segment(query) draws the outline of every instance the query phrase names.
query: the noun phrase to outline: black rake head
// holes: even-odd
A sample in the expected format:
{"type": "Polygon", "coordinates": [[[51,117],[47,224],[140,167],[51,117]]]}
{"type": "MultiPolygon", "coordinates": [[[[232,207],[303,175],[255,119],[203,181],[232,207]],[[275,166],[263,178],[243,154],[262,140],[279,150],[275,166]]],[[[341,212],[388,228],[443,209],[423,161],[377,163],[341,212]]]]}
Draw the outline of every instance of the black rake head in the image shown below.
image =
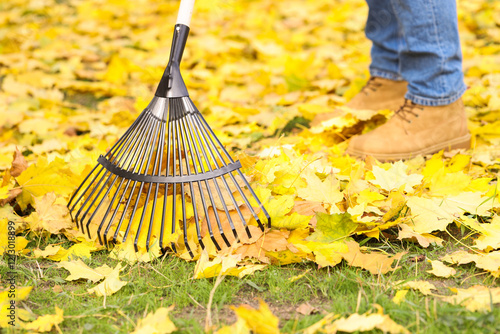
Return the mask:
{"type": "Polygon", "coordinates": [[[182,230],[183,242],[190,256],[194,256],[189,242],[190,238],[204,248],[203,238],[208,235],[217,249],[221,250],[221,243],[229,247],[234,242],[238,242],[243,233],[252,238],[248,222],[253,221],[264,231],[260,216],[267,221],[270,228],[270,217],[240,170],[241,163],[232,159],[189,97],[155,97],[125,133],[106,154],[99,157],[98,162],[72,196],[68,204],[72,218],[83,232],[90,236],[97,234],[100,243],[109,246],[109,242],[125,242],[132,233],[136,252],[143,245],[148,250],[156,243],[163,252],[169,247],[175,252],[175,244],[182,230]]]}

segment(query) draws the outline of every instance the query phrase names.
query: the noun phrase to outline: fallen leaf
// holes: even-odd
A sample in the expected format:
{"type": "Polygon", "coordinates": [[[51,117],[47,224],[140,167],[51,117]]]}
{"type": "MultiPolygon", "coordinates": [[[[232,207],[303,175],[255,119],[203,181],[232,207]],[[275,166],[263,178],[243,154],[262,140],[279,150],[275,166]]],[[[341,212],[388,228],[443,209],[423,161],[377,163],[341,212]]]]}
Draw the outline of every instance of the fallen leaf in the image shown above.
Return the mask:
{"type": "Polygon", "coordinates": [[[82,260],[78,259],[79,260],[67,261],[62,261],[56,265],[60,268],[63,268],[69,271],[70,275],[64,279],[69,281],[81,279],[81,278],[90,280],[95,283],[106,277],[112,273],[114,270],[105,264],[99,267],[93,269],[87,266],[82,260]]]}
{"type": "Polygon", "coordinates": [[[408,292],[408,290],[398,290],[392,300],[395,304],[400,305],[405,299],[408,292]]]}
{"type": "Polygon", "coordinates": [[[500,288],[492,288],[479,285],[475,285],[466,289],[454,288],[450,288],[451,291],[455,293],[455,295],[449,296],[442,296],[442,300],[452,304],[465,306],[469,311],[474,312],[478,311],[481,312],[491,312],[492,305],[500,303],[500,288]]]}
{"type": "Polygon", "coordinates": [[[131,334],[166,334],[171,333],[177,330],[177,328],[174,323],[170,320],[169,313],[174,309],[173,305],[167,308],[163,307],[158,308],[155,312],[151,312],[144,318],[138,320],[137,325],[135,329],[131,334]]]}
{"type": "Polygon", "coordinates": [[[18,177],[22,172],[28,168],[28,164],[26,160],[20,151],[19,151],[16,146],[16,151],[14,152],[13,159],[10,171],[11,176],[16,177],[18,177]]]}
{"type": "Polygon", "coordinates": [[[115,293],[120,290],[124,286],[129,282],[121,281],[119,277],[120,272],[124,269],[119,262],[116,267],[112,271],[112,272],[108,274],[104,280],[96,286],[92,288],[86,289],[89,294],[95,293],[98,296],[109,296],[115,293]]]}
{"type": "Polygon", "coordinates": [[[387,170],[384,169],[378,166],[373,166],[372,171],[375,178],[374,180],[370,180],[371,184],[377,185],[381,188],[389,192],[393,190],[397,190],[404,186],[404,190],[408,193],[413,192],[413,187],[420,184],[424,176],[417,174],[412,174],[408,175],[406,171],[408,167],[401,161],[398,161],[391,165],[391,167],[387,170]]]}
{"type": "Polygon", "coordinates": [[[435,260],[428,260],[432,265],[432,270],[428,270],[427,272],[439,277],[444,277],[446,278],[452,276],[456,274],[456,270],[443,264],[441,261],[435,260]]]}
{"type": "Polygon", "coordinates": [[[295,310],[296,312],[301,314],[304,315],[310,315],[316,313],[317,313],[317,309],[309,304],[310,303],[301,303],[295,310]]]}
{"type": "Polygon", "coordinates": [[[47,332],[51,331],[54,326],[58,329],[58,325],[64,320],[64,311],[55,306],[55,314],[51,314],[38,317],[35,321],[25,324],[24,327],[25,329],[32,330],[40,332],[47,332]]]}
{"type": "Polygon", "coordinates": [[[347,241],[349,251],[341,256],[352,266],[359,267],[367,270],[373,274],[377,274],[378,275],[387,273],[387,272],[395,270],[397,268],[392,268],[392,265],[395,260],[399,260],[405,253],[399,253],[391,257],[382,253],[373,252],[369,253],[361,253],[360,247],[358,243],[354,241],[347,241]]]}
{"type": "Polygon", "coordinates": [[[250,306],[246,305],[241,305],[237,307],[232,306],[231,309],[236,313],[237,317],[242,319],[245,321],[246,325],[253,333],[258,334],[279,334],[280,332],[278,325],[279,325],[279,318],[273,315],[266,303],[262,299],[259,302],[259,309],[255,309],[250,306]]]}

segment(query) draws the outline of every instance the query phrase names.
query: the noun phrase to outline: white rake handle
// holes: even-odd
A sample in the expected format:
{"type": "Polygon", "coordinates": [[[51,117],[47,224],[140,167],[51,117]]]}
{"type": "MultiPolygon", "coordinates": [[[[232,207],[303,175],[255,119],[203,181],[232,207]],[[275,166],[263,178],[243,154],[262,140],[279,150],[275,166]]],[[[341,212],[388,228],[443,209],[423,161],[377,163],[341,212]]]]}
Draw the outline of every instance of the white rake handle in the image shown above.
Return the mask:
{"type": "Polygon", "coordinates": [[[185,25],[189,27],[193,10],[195,0],[181,0],[177,19],[177,24],[181,24],[185,25]]]}

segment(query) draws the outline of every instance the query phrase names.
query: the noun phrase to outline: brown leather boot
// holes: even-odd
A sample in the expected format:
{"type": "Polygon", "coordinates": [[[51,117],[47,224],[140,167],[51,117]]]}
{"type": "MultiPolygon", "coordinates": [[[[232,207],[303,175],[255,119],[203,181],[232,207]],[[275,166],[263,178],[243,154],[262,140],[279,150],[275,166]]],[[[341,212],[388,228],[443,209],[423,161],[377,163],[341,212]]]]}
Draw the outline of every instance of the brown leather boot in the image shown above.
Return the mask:
{"type": "Polygon", "coordinates": [[[383,125],[368,133],[353,137],[350,142],[346,152],[350,155],[361,157],[372,156],[381,161],[391,161],[410,158],[420,155],[432,154],[442,150],[448,150],[462,148],[467,150],[470,146],[470,134],[467,128],[467,119],[463,103],[460,99],[450,105],[434,107],[418,105],[406,99],[402,107],[397,110],[392,118],[383,125]]]}
{"type": "Polygon", "coordinates": [[[397,81],[376,77],[371,77],[361,91],[348,102],[345,106],[355,109],[359,109],[380,110],[387,109],[395,111],[403,104],[405,94],[407,91],[407,81],[397,81]]]}
{"type": "MultiPolygon", "coordinates": [[[[395,81],[377,77],[371,77],[359,93],[352,98],[349,102],[345,104],[349,108],[357,110],[382,110],[387,109],[395,111],[404,103],[404,97],[407,91],[407,81],[395,81]]],[[[316,116],[310,125],[314,126],[318,125],[322,122],[338,116],[342,114],[342,110],[338,108],[332,112],[316,115],[316,116]]]]}

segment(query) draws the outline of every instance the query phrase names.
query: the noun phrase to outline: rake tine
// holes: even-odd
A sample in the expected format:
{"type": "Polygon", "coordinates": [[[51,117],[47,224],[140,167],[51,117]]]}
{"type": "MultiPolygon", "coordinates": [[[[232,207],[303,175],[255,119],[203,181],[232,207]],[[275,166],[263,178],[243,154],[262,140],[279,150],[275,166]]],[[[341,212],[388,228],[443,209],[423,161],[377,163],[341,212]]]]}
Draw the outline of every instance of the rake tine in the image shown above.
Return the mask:
{"type": "MultiPolygon", "coordinates": [[[[109,154],[123,142],[129,135],[134,128],[134,125],[140,121],[142,117],[142,112],[141,114],[134,122],[131,127],[127,129],[123,136],[117,141],[105,155],[106,156],[111,155],[109,154]]],[[[99,165],[96,165],[86,177],[75,191],[68,202],[67,206],[68,208],[70,207],[73,200],[85,183],[92,173],[96,170],[99,165]]],[[[70,210],[71,217],[73,218],[71,213],[74,208],[74,206],[70,210]]],[[[101,172],[103,168],[101,165],[101,172]]],[[[91,184],[93,183],[92,181],[91,184]]],[[[77,202],[79,201],[78,199],[77,202]]]]}
{"type": "MultiPolygon", "coordinates": [[[[189,158],[188,149],[186,138],[185,131],[182,131],[178,128],[182,127],[185,130],[184,125],[184,119],[185,115],[178,120],[177,124],[178,130],[181,134],[183,151],[185,160],[187,175],[191,175],[189,158]]],[[[198,242],[203,250],[204,246],[202,240],[198,218],[198,215],[196,205],[195,195],[194,193],[193,182],[189,182],[189,186],[191,197],[196,230],[198,239],[198,242]]],[[[190,151],[191,157],[193,159],[194,173],[197,174],[193,153],[194,152],[190,151]]]]}
{"type": "MultiPolygon", "coordinates": [[[[106,171],[88,197],[82,206],[78,211],[76,215],[77,219],[79,215],[81,210],[85,207],[86,203],[91,199],[93,194],[97,190],[103,179],[108,172],[109,171],[106,171]]],[[[104,188],[105,187],[101,187],[97,194],[86,210],[81,219],[82,232],[83,230],[84,232],[83,225],[84,219],[87,214],[92,207],[104,188]]],[[[111,173],[110,173],[105,183],[103,184],[107,184],[113,174],[111,173]]],[[[125,147],[123,144],[118,152],[119,155],[125,147]]],[[[131,141],[127,144],[126,148],[128,149],[128,148],[133,141],[131,141]]],[[[121,160],[123,156],[122,156],[118,159],[117,163],[118,165],[121,160]]],[[[90,219],[87,224],[87,228],[90,223],[90,219]]],[[[90,232],[88,229],[89,237],[90,239],[90,232]]]]}
{"type": "MultiPolygon", "coordinates": [[[[113,206],[117,196],[119,194],[125,179],[121,178],[120,184],[119,185],[115,193],[114,194],[109,206],[108,207],[99,226],[97,230],[97,234],[99,239],[99,242],[102,246],[103,242],[101,239],[101,231],[106,221],[106,219],[113,206]]],[[[104,243],[107,248],[107,241],[104,235],[104,243]]],[[[93,216],[89,219],[92,220],[93,216]]],[[[112,221],[111,219],[110,224],[112,221]]]]}
{"type": "MultiPolygon", "coordinates": [[[[170,121],[172,116],[171,117],[172,110],[170,109],[170,105],[169,100],[165,107],[168,108],[168,117],[169,123],[168,121],[167,144],[167,162],[165,176],[168,177],[170,172],[171,145],[172,141],[171,142],[172,132],[172,125],[170,121]]],[[[162,220],[160,234],[160,247],[163,251],[164,248],[163,243],[164,225],[165,226],[167,203],[167,197],[169,183],[165,183],[164,198],[164,202],[162,216],[162,220]]],[[[172,222],[172,234],[175,233],[175,222],[172,222]]],[[[175,252],[175,244],[171,241],[171,247],[175,252]]],[[[175,200],[174,198],[173,206],[175,206],[175,200]]],[[[175,184],[173,184],[173,188],[175,189],[175,184]]]]}
{"type": "MultiPolygon", "coordinates": [[[[177,201],[176,199],[177,195],[176,190],[177,192],[177,186],[174,182],[173,187],[173,195],[172,202],[173,200],[172,209],[172,226],[171,233],[174,234],[175,232],[175,225],[177,221],[176,208],[177,210],[177,201]]],[[[175,126],[172,125],[173,130],[172,139],[173,137],[172,144],[173,161],[172,168],[172,175],[175,176],[177,175],[176,166],[176,139],[175,126]]],[[[174,122],[176,115],[175,116],[175,111],[172,107],[172,102],[171,100],[169,101],[170,105],[171,124],[168,125],[170,125],[174,122]]]]}
{"type": "MultiPolygon", "coordinates": [[[[164,137],[165,133],[165,127],[166,123],[162,121],[160,128],[160,132],[158,140],[159,141],[159,145],[157,149],[155,162],[153,170],[153,174],[160,175],[161,173],[161,163],[163,160],[164,137]]],[[[150,222],[148,230],[146,245],[146,248],[149,252],[149,246],[152,229],[154,219],[154,215],[156,208],[157,199],[160,185],[159,183],[154,183],[155,187],[155,191],[151,214],[150,222]]]]}
{"type": "MultiPolygon", "coordinates": [[[[130,145],[135,139],[139,137],[128,136],[134,132],[130,131],[126,136],[121,137],[127,139],[122,142],[124,145],[121,145],[120,149],[118,152],[119,155],[124,148],[125,148],[125,143],[129,142],[126,146],[127,150],[130,145]],[[133,139],[130,142],[129,139],[133,139]]],[[[103,178],[107,172],[101,177],[101,178],[97,184],[93,189],[82,206],[81,206],[76,215],[75,218],[78,222],[78,217],[81,211],[85,206],[88,201],[92,196],[96,189],[97,189],[103,178]]],[[[83,221],[87,213],[90,209],[102,190],[102,187],[101,190],[94,200],[88,208],[82,217],[80,221],[82,232],[85,233],[83,225],[83,221]]],[[[98,177],[100,173],[105,167],[101,166],[101,169],[91,182],[90,185],[94,183],[96,178],[98,177]]],[[[90,189],[88,187],[81,195],[79,199],[75,202],[75,206],[79,202],[81,197],[90,189]]],[[[113,147],[116,147],[117,150],[119,146],[114,145],[113,147]]],[[[142,117],[140,117],[141,122],[142,124],[142,117]]],[[[90,238],[90,231],[88,231],[89,235],[90,238]]],[[[138,130],[140,130],[140,125],[138,130]]],[[[122,159],[120,158],[118,162],[122,159]]],[[[111,150],[107,153],[111,152],[111,150]]],[[[87,226],[88,229],[88,223],[87,226]]],[[[111,173],[110,176],[111,178],[111,173]]],[[[108,179],[109,181],[109,176],[108,179]]],[[[90,222],[91,218],[89,221],[90,222]]]]}
{"type": "MultiPolygon", "coordinates": [[[[124,237],[123,242],[125,242],[129,232],[138,207],[140,201],[136,200],[133,209],[129,222],[126,229],[124,237]]],[[[150,164],[153,151],[153,145],[149,145],[150,150],[149,151],[149,157],[147,160],[147,164],[145,170],[146,174],[150,164]]],[[[148,149],[146,148],[143,155],[141,165],[138,171],[139,173],[143,168],[146,161],[146,157],[148,154],[148,149]]],[[[139,200],[142,195],[142,191],[145,184],[145,182],[138,181],[140,182],[140,187],[138,192],[139,200]]],[[[153,135],[153,131],[151,131],[148,136],[147,142],[150,142],[153,135]]],[[[143,215],[139,224],[139,233],[142,226],[142,221],[143,215]]],[[[147,207],[147,202],[145,202],[143,209],[143,214],[147,207]]],[[[137,252],[138,250],[137,243],[134,241],[134,247],[137,252]]],[[[137,180],[134,184],[134,190],[137,183],[137,180]]]]}
{"type": "MultiPolygon", "coordinates": [[[[138,242],[147,207],[152,188],[151,183],[148,183],[148,190],[139,225],[136,232],[136,236],[134,242],[134,247],[137,252],[138,250],[138,242]]],[[[159,123],[156,121],[155,130],[151,133],[155,133],[152,145],[150,145],[150,151],[145,173],[146,175],[150,165],[154,150],[154,145],[158,136],[158,132],[160,129],[159,123]]],[[[143,182],[139,191],[139,194],[142,194],[143,187],[145,183],[143,182]]],[[[156,168],[157,159],[155,162],[153,169],[154,171],[156,168]]],[[[150,243],[147,240],[146,244],[150,243]]],[[[137,207],[138,202],[136,202],[137,207]]],[[[128,227],[127,230],[128,232],[128,227]]]]}
{"type": "MultiPolygon", "coordinates": [[[[150,141],[151,133],[150,131],[141,145],[137,159],[138,162],[140,160],[141,162],[136,164],[134,168],[134,173],[138,173],[143,167],[146,155],[146,150],[144,149],[149,141],[150,141]]],[[[126,213],[132,199],[132,193],[133,195],[138,181],[134,180],[133,186],[129,195],[121,217],[112,240],[116,243],[118,233],[119,233],[122,224],[125,218],[126,213]]],[[[125,242],[131,224],[137,207],[138,202],[137,200],[132,213],[130,217],[128,225],[122,242],[125,242]]],[[[153,120],[152,116],[148,121],[148,127],[150,127],[149,125],[153,120]]],[[[135,160],[131,159],[130,164],[135,160]]]]}
{"type": "MultiPolygon", "coordinates": [[[[222,227],[221,222],[217,210],[214,199],[207,180],[204,180],[206,185],[207,190],[212,206],[214,214],[220,234],[224,241],[229,248],[231,245],[226,236],[222,227]]],[[[194,131],[198,141],[200,149],[206,162],[207,167],[209,171],[213,171],[205,149],[203,143],[205,142],[205,138],[201,137],[204,141],[200,140],[199,131],[194,131]]],[[[195,122],[195,127],[197,127],[195,122]]],[[[207,225],[209,225],[207,220],[207,225]]],[[[190,114],[187,115],[191,116],[190,114]]],[[[203,166],[203,164],[200,165],[203,166]]]]}
{"type": "MultiPolygon", "coordinates": [[[[182,156],[182,151],[181,147],[182,145],[179,132],[180,132],[178,121],[182,116],[179,111],[180,111],[177,105],[177,101],[172,99],[171,102],[173,104],[174,116],[173,124],[175,136],[175,141],[179,157],[180,160],[182,156]]],[[[185,246],[189,253],[191,257],[194,257],[187,238],[187,230],[186,209],[185,196],[181,196],[183,227],[183,234],[185,246]]],[[[183,176],[184,174],[182,162],[179,165],[179,176],[183,176]]],[[[181,190],[181,194],[185,193],[184,183],[182,181],[180,184],[181,190]]],[[[189,173],[189,169],[187,172],[189,173]]]]}
{"type": "MultiPolygon", "coordinates": [[[[227,206],[226,206],[224,198],[222,194],[216,178],[214,178],[213,181],[217,192],[222,204],[223,204],[223,208],[228,218],[229,223],[236,240],[239,240],[239,238],[235,227],[230,214],[229,214],[227,206]]],[[[215,156],[210,148],[211,147],[217,152],[218,151],[213,142],[206,132],[201,133],[206,135],[201,137],[206,147],[210,149],[208,150],[217,168],[221,168],[220,167],[215,156]]],[[[228,193],[233,201],[236,208],[238,207],[236,202],[233,196],[227,183],[223,177],[221,177],[228,193]]],[[[237,212],[244,223],[244,218],[238,208],[237,212]]],[[[206,154],[202,144],[201,147],[207,161],[206,154]]],[[[206,164],[209,166],[210,172],[212,169],[209,163],[206,164]]],[[[222,158],[222,162],[226,165],[223,159],[222,158]]],[[[245,223],[242,224],[246,227],[245,223]]],[[[213,210],[216,211],[216,209],[213,210]]]]}
{"type": "MultiPolygon", "coordinates": [[[[195,174],[198,174],[198,166],[196,161],[198,161],[199,165],[200,173],[204,173],[205,169],[203,167],[202,159],[196,145],[196,141],[193,134],[194,133],[192,125],[189,119],[190,115],[188,110],[187,116],[183,118],[183,122],[184,128],[187,134],[187,137],[190,149],[195,172],[195,174]],[[196,160],[195,158],[194,153],[196,153],[196,160]],[[189,131],[186,129],[189,128],[189,131]]],[[[202,186],[200,181],[197,181],[200,197],[204,211],[207,222],[207,226],[209,231],[209,235],[217,250],[221,250],[219,245],[214,236],[211,224],[207,206],[203,192],[202,186]]],[[[209,191],[209,186],[207,180],[204,180],[206,186],[209,191]]],[[[213,200],[212,201],[212,206],[215,207],[213,200]]],[[[199,144],[199,137],[198,142],[199,144]]]]}
{"type": "MultiPolygon", "coordinates": [[[[183,132],[181,132],[184,146],[185,150],[185,156],[188,157],[187,150],[188,146],[191,157],[191,160],[193,164],[194,174],[198,175],[198,168],[194,154],[194,150],[189,133],[186,124],[186,117],[181,118],[182,124],[183,132]]],[[[193,184],[194,183],[190,182],[190,191],[192,199],[193,211],[194,211],[196,228],[198,239],[200,246],[204,249],[205,247],[202,241],[200,230],[198,213],[197,212],[195,194],[193,184]]],[[[201,198],[206,216],[208,219],[208,213],[205,202],[204,198],[202,195],[202,189],[200,181],[197,181],[198,186],[200,191],[200,198],[201,198]]],[[[186,166],[188,170],[188,175],[190,175],[189,168],[189,157],[186,160],[186,166]]],[[[218,244],[216,242],[216,247],[219,248],[218,244]]],[[[211,237],[213,237],[213,233],[210,233],[211,237]]]]}
{"type": "MultiPolygon", "coordinates": [[[[196,113],[196,118],[200,123],[200,119],[205,126],[201,126],[205,133],[207,128],[210,133],[215,139],[221,150],[229,160],[230,162],[234,162],[230,156],[224,148],[222,144],[213,132],[213,130],[209,127],[207,122],[199,112],[196,113]]],[[[266,210],[258,198],[248,182],[239,169],[238,168],[238,173],[253,196],[256,200],[268,220],[268,227],[271,227],[270,217],[266,210]]],[[[264,229],[262,224],[261,224],[260,220],[253,210],[251,205],[247,204],[251,210],[254,216],[262,230],[264,229]]],[[[218,151],[214,144],[214,151],[218,154],[220,159],[224,161],[220,154],[219,149],[218,151]]],[[[191,105],[195,108],[192,102],[191,105]]]]}
{"type": "MultiPolygon", "coordinates": [[[[128,153],[120,158],[120,162],[123,157],[126,157],[122,163],[123,164],[118,166],[123,168],[128,160],[128,166],[125,168],[128,170],[130,169],[134,160],[130,156],[132,153],[132,156],[136,155],[138,149],[143,148],[146,142],[146,136],[141,137],[136,137],[127,145],[127,151],[133,141],[132,149],[128,151],[128,153]]],[[[113,214],[107,226],[103,235],[104,243],[108,248],[107,235],[117,213],[123,199],[128,189],[131,180],[128,180],[126,187],[121,195],[113,214]]],[[[124,179],[121,180],[120,185],[111,202],[106,212],[98,229],[99,241],[100,239],[100,232],[111,209],[116,198],[123,183],[124,179]]],[[[149,123],[148,121],[151,120],[147,117],[143,118],[144,123],[139,124],[139,129],[146,128],[149,123]]]]}

